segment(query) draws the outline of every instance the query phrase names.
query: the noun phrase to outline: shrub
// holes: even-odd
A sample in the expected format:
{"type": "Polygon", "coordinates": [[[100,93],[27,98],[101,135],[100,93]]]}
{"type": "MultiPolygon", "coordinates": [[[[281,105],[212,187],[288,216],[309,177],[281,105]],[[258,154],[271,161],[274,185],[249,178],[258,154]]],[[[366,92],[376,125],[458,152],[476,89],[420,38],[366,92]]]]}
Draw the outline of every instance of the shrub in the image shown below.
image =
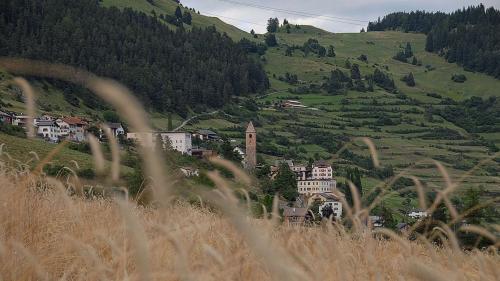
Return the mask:
{"type": "Polygon", "coordinates": [[[463,74],[454,74],[453,76],[452,74],[451,80],[457,83],[464,83],[467,79],[465,75],[463,74]]]}

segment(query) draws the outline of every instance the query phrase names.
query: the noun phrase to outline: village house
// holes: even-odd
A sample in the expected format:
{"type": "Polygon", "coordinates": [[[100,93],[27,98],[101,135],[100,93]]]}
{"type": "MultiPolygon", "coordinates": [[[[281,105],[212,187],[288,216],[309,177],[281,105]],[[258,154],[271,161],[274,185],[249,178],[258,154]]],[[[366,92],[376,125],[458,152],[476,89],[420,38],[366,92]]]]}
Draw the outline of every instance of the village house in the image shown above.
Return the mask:
{"type": "Polygon", "coordinates": [[[181,167],[180,169],[184,176],[188,178],[193,177],[199,176],[199,170],[191,167],[181,167]]]}
{"type": "Polygon", "coordinates": [[[322,217],[324,217],[323,210],[328,207],[329,207],[332,209],[333,213],[333,217],[336,219],[340,219],[342,214],[342,203],[338,201],[327,201],[320,205],[319,208],[319,212],[322,217]]]}
{"type": "Polygon", "coordinates": [[[66,138],[69,136],[70,130],[69,124],[64,121],[60,118],[59,118],[55,120],[56,124],[59,126],[60,130],[60,139],[66,138]]]}
{"type": "Polygon", "coordinates": [[[314,179],[333,179],[333,170],[331,166],[326,161],[322,160],[318,161],[316,161],[313,165],[311,178],[314,179]]]}
{"type": "Polygon", "coordinates": [[[381,216],[369,216],[368,220],[369,224],[372,228],[377,228],[384,227],[385,219],[381,216]]]}
{"type": "Polygon", "coordinates": [[[0,111],[0,122],[4,123],[5,124],[12,124],[13,120],[13,119],[12,115],[6,112],[2,111],[0,111]]]}
{"type": "Polygon", "coordinates": [[[199,130],[194,133],[193,132],[193,137],[197,138],[203,141],[215,141],[220,139],[220,137],[214,132],[210,130],[206,129],[202,129],[200,130],[199,130]]]}
{"type": "Polygon", "coordinates": [[[307,208],[285,207],[284,210],[283,214],[284,220],[288,225],[297,226],[303,225],[305,223],[309,220],[310,220],[311,216],[307,208]]]}
{"type": "Polygon", "coordinates": [[[236,147],[232,150],[237,153],[238,153],[239,156],[243,159],[245,159],[245,151],[239,147],[236,147]]]}
{"type": "Polygon", "coordinates": [[[81,119],[82,118],[74,117],[66,117],[61,119],[69,126],[69,128],[68,139],[72,141],[79,142],[85,141],[86,137],[85,136],[85,130],[88,124],[88,123],[81,119]]]}
{"type": "Polygon", "coordinates": [[[308,179],[304,180],[298,180],[297,182],[297,186],[299,194],[312,195],[318,193],[331,193],[335,191],[336,187],[336,181],[332,179],[331,180],[317,179],[308,179]]]}
{"type": "Polygon", "coordinates": [[[307,106],[303,105],[300,101],[292,100],[285,100],[281,105],[282,107],[287,108],[307,108],[307,106]]]}
{"type": "Polygon", "coordinates": [[[153,133],[127,133],[127,139],[133,140],[138,142],[142,144],[143,146],[153,148],[151,147],[155,147],[157,138],[158,138],[162,141],[162,145],[164,149],[171,148],[184,154],[192,155],[192,137],[191,133],[185,132],[155,132],[153,133]]]}
{"type": "Polygon", "coordinates": [[[106,124],[114,137],[117,138],[121,135],[124,135],[125,133],[125,131],[121,123],[108,123],[106,124]]]}
{"type": "Polygon", "coordinates": [[[191,155],[200,159],[215,157],[218,155],[216,151],[210,149],[200,148],[194,148],[192,149],[192,153],[191,155]]]}
{"type": "MultiPolygon", "coordinates": [[[[21,114],[19,115],[14,115],[12,118],[12,125],[17,126],[24,128],[28,127],[27,126],[27,124],[31,118],[30,117],[26,115],[21,114]]],[[[34,122],[33,120],[32,122],[34,122]]]]}
{"type": "Polygon", "coordinates": [[[59,140],[60,133],[60,129],[56,122],[52,120],[41,120],[39,119],[35,121],[36,131],[37,135],[40,137],[53,142],[58,142],[59,140]]]}
{"type": "Polygon", "coordinates": [[[407,215],[410,217],[414,219],[418,219],[423,218],[428,216],[428,213],[426,211],[420,210],[416,209],[418,210],[413,210],[407,215]]]}

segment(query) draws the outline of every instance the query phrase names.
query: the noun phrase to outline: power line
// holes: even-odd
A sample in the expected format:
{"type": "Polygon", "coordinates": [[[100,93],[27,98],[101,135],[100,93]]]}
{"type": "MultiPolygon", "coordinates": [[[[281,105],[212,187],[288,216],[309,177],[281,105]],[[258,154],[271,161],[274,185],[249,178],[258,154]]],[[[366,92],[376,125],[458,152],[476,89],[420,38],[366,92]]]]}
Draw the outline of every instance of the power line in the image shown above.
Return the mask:
{"type": "Polygon", "coordinates": [[[217,0],[217,1],[254,8],[263,10],[283,13],[300,16],[307,17],[321,18],[328,21],[337,22],[348,24],[361,26],[369,22],[370,21],[337,17],[318,14],[308,12],[304,12],[286,9],[271,7],[262,5],[255,3],[246,3],[230,0],[217,0]]]}
{"type": "Polygon", "coordinates": [[[243,20],[230,17],[219,15],[213,13],[207,12],[206,13],[205,11],[201,13],[204,14],[209,15],[217,17],[225,18],[236,21],[245,23],[252,24],[260,26],[266,27],[266,25],[259,23],[243,20]]]}

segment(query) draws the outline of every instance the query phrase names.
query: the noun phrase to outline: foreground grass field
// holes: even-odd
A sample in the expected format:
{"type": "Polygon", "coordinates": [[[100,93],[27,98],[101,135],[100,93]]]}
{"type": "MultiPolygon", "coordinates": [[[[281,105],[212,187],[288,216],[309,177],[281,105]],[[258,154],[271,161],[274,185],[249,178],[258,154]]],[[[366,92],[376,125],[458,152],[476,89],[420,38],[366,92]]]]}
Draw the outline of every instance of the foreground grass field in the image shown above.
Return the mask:
{"type": "Polygon", "coordinates": [[[364,280],[496,280],[500,273],[498,266],[500,257],[496,251],[474,251],[466,253],[455,247],[452,233],[445,232],[441,234],[449,238],[442,248],[424,241],[411,242],[394,234],[391,240],[375,239],[370,230],[362,229],[355,233],[347,232],[342,228],[328,226],[311,228],[276,226],[273,221],[245,218],[227,196],[222,209],[227,216],[181,202],[158,208],[137,207],[131,202],[69,197],[53,183],[47,184],[44,179],[29,175],[16,179],[11,177],[11,172],[2,167],[0,171],[0,276],[2,280],[364,280]]]}

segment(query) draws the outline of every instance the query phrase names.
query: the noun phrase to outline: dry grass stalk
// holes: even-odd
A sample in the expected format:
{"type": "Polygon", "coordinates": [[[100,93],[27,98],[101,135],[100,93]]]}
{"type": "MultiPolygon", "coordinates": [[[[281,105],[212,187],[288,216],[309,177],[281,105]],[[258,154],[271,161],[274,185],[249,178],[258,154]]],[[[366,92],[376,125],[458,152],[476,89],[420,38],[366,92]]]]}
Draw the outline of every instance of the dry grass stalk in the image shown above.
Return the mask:
{"type": "Polygon", "coordinates": [[[97,174],[103,174],[105,170],[105,161],[104,156],[101,149],[101,146],[97,138],[93,135],[89,133],[88,135],[87,133],[87,140],[90,146],[94,161],[94,166],[97,174]]]}
{"type": "Polygon", "coordinates": [[[120,174],[120,152],[118,142],[111,130],[106,124],[102,124],[101,126],[106,135],[107,138],[110,145],[112,157],[111,174],[111,178],[113,182],[117,182],[119,180],[120,174]]]}
{"type": "Polygon", "coordinates": [[[31,86],[29,82],[25,79],[21,77],[15,77],[13,80],[14,84],[20,87],[24,94],[26,103],[27,115],[27,121],[26,125],[27,135],[28,138],[33,138],[36,136],[34,126],[34,119],[36,115],[36,110],[35,101],[36,97],[34,89],[31,86]]]}

